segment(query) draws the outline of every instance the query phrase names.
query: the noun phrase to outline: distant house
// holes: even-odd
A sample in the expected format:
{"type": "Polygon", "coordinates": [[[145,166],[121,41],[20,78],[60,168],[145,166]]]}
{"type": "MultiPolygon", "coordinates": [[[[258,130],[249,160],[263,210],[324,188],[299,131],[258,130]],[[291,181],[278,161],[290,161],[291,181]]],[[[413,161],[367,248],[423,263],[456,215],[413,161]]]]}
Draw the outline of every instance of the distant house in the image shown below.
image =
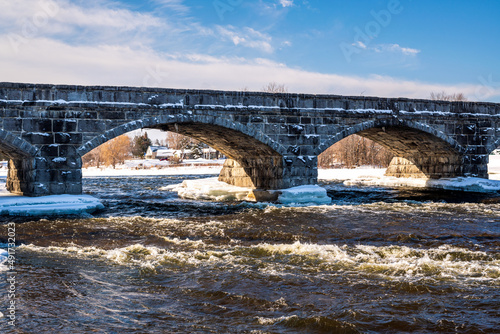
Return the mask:
{"type": "Polygon", "coordinates": [[[149,146],[146,152],[145,157],[147,159],[156,159],[159,150],[169,150],[169,148],[164,146],[149,146]]]}
{"type": "MultiPolygon", "coordinates": [[[[169,160],[174,157],[178,159],[194,159],[199,157],[199,152],[197,156],[197,154],[192,150],[187,149],[181,150],[176,150],[167,148],[169,147],[159,146],[149,146],[145,155],[145,159],[167,159],[169,160]]],[[[220,152],[210,147],[206,147],[201,150],[203,155],[200,157],[208,160],[213,159],[218,159],[224,156],[220,152]]]]}
{"type": "Polygon", "coordinates": [[[180,159],[193,159],[194,155],[192,151],[187,149],[183,150],[179,150],[169,149],[168,147],[160,146],[149,146],[146,152],[145,157],[147,159],[169,159],[173,157],[180,159]]]}
{"type": "Polygon", "coordinates": [[[195,157],[193,151],[188,149],[183,149],[185,150],[176,150],[174,151],[174,155],[176,158],[183,159],[194,159],[195,157]]]}

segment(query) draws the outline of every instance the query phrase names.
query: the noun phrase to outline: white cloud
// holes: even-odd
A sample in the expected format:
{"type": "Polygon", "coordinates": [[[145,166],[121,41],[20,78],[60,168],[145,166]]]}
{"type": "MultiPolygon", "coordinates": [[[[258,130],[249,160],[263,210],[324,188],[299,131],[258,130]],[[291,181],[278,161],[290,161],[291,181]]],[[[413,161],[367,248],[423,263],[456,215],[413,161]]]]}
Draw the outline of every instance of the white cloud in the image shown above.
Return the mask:
{"type": "Polygon", "coordinates": [[[405,55],[416,55],[421,52],[421,50],[410,48],[402,47],[398,44],[382,44],[374,48],[377,50],[381,50],[383,52],[385,51],[390,52],[401,53],[405,55]]]}
{"type": "Polygon", "coordinates": [[[293,0],[281,0],[279,1],[282,6],[285,7],[289,7],[293,6],[294,2],[293,4],[293,0]]]}
{"type": "Polygon", "coordinates": [[[352,45],[356,47],[358,47],[362,49],[367,49],[367,47],[363,42],[359,41],[356,42],[352,44],[352,45]]]}
{"type": "Polygon", "coordinates": [[[272,53],[274,50],[271,44],[272,38],[265,34],[259,32],[251,28],[247,27],[240,30],[233,26],[228,26],[224,27],[220,26],[217,26],[217,32],[222,38],[231,40],[235,46],[239,46],[239,45],[250,48],[257,49],[263,51],[267,53],[272,53]]]}
{"type": "Polygon", "coordinates": [[[420,50],[406,47],[402,47],[398,44],[379,44],[372,46],[367,45],[360,41],[357,41],[351,45],[362,50],[370,51],[378,53],[387,53],[400,54],[410,56],[414,56],[420,53],[422,51],[420,50]]]}
{"type": "Polygon", "coordinates": [[[2,1],[2,11],[0,11],[0,23],[3,28],[10,30],[17,30],[21,33],[31,30],[40,30],[39,33],[59,33],[65,30],[69,27],[76,27],[96,29],[100,29],[104,27],[129,30],[163,26],[163,22],[158,18],[151,15],[139,13],[109,5],[104,2],[94,4],[90,0],[86,5],[82,6],[65,0],[24,0],[20,1],[2,1]]]}
{"type": "Polygon", "coordinates": [[[184,14],[189,12],[189,7],[184,4],[184,0],[153,0],[153,1],[161,6],[175,11],[184,14]]]}
{"type": "MultiPolygon", "coordinates": [[[[106,0],[76,0],[71,2],[67,0],[22,0],[20,1],[9,1],[0,13],[0,33],[7,33],[11,41],[10,46],[17,52],[27,43],[36,38],[44,38],[56,40],[72,45],[116,45],[153,47],[157,50],[169,50],[198,52],[210,48],[217,50],[227,47],[228,43],[253,49],[268,53],[272,52],[271,38],[252,29],[248,28],[241,29],[232,27],[222,29],[223,39],[212,29],[190,18],[178,17],[170,11],[160,17],[150,13],[135,12],[118,6],[120,4],[106,0]]],[[[157,0],[157,2],[182,13],[189,9],[183,6],[183,0],[157,0]]]]}
{"type": "Polygon", "coordinates": [[[0,12],[0,30],[10,36],[11,46],[18,50],[24,44],[35,38],[50,38],[65,41],[72,44],[101,44],[110,41],[134,44],[147,43],[155,31],[176,31],[173,26],[169,26],[167,22],[149,14],[139,13],[120,8],[103,1],[95,2],[89,0],[85,7],[78,5],[79,1],[71,2],[64,0],[24,0],[7,2],[0,12]]]}

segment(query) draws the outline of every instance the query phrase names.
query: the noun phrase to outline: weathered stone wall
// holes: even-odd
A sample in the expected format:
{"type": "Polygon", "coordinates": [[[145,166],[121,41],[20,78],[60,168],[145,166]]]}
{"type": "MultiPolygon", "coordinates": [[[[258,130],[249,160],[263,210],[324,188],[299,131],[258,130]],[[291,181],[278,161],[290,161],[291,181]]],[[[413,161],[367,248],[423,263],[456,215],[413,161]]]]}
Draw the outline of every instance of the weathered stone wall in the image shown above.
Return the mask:
{"type": "Polygon", "coordinates": [[[239,162],[232,159],[227,159],[219,176],[219,180],[236,186],[253,188],[266,190],[271,189],[278,189],[285,188],[289,185],[283,185],[283,162],[281,157],[251,157],[240,160],[239,162]]]}
{"type": "Polygon", "coordinates": [[[0,151],[12,157],[8,186],[13,191],[29,195],[69,193],[74,194],[81,193],[81,156],[107,141],[130,131],[143,128],[154,128],[181,133],[203,141],[219,150],[232,159],[226,163],[220,178],[229,183],[265,189],[283,188],[317,182],[317,156],[337,141],[356,133],[376,141],[393,151],[397,157],[388,171],[389,175],[433,178],[459,176],[487,177],[488,154],[500,143],[500,104],[336,96],[330,95],[278,94],[243,92],[204,91],[119,87],[61,86],[0,83],[0,151]]]}

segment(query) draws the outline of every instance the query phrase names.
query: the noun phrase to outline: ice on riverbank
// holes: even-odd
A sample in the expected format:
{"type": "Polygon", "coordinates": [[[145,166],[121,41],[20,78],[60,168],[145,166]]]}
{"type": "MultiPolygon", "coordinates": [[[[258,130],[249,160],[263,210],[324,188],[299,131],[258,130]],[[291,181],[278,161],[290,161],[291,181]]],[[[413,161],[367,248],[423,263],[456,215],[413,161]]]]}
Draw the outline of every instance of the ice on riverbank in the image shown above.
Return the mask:
{"type": "Polygon", "coordinates": [[[280,190],[281,193],[278,198],[278,202],[285,204],[316,204],[320,205],[325,204],[330,204],[332,200],[327,194],[326,189],[316,185],[307,185],[301,186],[280,190]]]}
{"type": "Polygon", "coordinates": [[[251,188],[238,187],[219,181],[217,177],[212,178],[208,178],[196,180],[186,180],[179,184],[171,185],[161,188],[161,190],[172,191],[176,192],[180,198],[196,200],[228,201],[252,201],[252,199],[248,197],[252,190],[251,188]]]}
{"type": "Polygon", "coordinates": [[[57,195],[37,197],[30,197],[16,196],[9,193],[5,188],[5,184],[0,185],[0,215],[5,216],[38,216],[71,215],[78,215],[91,213],[104,208],[103,204],[97,199],[88,195],[57,195]]]}
{"type": "Polygon", "coordinates": [[[496,179],[500,174],[490,174],[490,179],[486,179],[471,177],[459,177],[455,178],[431,179],[400,178],[384,176],[385,169],[371,168],[360,168],[358,169],[349,169],[337,170],[333,169],[325,170],[320,169],[318,179],[324,181],[334,181],[341,182],[347,186],[375,186],[398,187],[405,187],[426,188],[481,193],[500,192],[500,180],[496,179]]]}
{"type": "Polygon", "coordinates": [[[383,177],[385,178],[361,179],[350,180],[344,181],[344,185],[353,186],[376,186],[399,187],[407,187],[426,188],[458,191],[483,193],[500,192],[500,181],[496,180],[490,180],[479,178],[467,177],[449,178],[433,180],[415,179],[410,179],[390,177],[383,177]]]}
{"type": "Polygon", "coordinates": [[[209,178],[197,180],[188,180],[184,181],[180,184],[163,187],[162,190],[173,191],[177,192],[179,197],[186,199],[201,200],[224,201],[255,201],[265,199],[262,201],[275,201],[284,204],[327,204],[331,203],[331,199],[327,195],[326,190],[316,185],[301,186],[287,189],[265,191],[256,193],[253,189],[249,188],[233,186],[220,181],[216,178],[209,178]]]}

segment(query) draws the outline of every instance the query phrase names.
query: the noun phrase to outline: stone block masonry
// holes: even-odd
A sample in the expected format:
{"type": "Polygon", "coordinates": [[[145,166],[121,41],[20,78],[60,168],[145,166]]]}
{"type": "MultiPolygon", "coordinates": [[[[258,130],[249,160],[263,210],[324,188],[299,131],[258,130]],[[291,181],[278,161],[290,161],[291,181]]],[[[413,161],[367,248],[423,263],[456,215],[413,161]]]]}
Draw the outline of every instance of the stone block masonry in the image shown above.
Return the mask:
{"type": "Polygon", "coordinates": [[[373,140],[393,151],[396,156],[386,174],[401,177],[434,178],[465,176],[487,177],[488,154],[500,145],[500,105],[492,103],[454,102],[370,97],[351,97],[331,95],[282,94],[245,92],[145,88],[139,87],[62,86],[10,83],[0,83],[0,151],[10,158],[7,186],[10,191],[30,196],[57,194],[78,194],[82,193],[81,156],[109,140],[133,130],[144,128],[152,128],[178,132],[202,141],[217,149],[230,158],[225,164],[219,179],[231,184],[250,187],[260,190],[270,190],[317,183],[317,156],[333,144],[350,135],[357,134],[373,140]]]}

